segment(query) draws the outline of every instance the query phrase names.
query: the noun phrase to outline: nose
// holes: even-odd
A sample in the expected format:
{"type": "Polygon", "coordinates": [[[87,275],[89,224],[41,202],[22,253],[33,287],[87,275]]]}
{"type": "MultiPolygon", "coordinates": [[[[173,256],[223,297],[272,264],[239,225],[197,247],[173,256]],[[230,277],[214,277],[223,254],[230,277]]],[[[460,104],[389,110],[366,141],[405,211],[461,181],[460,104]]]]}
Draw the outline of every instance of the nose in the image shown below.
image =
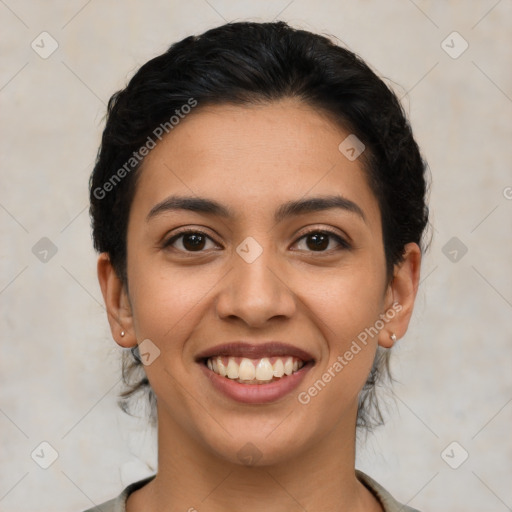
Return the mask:
{"type": "Polygon", "coordinates": [[[225,276],[221,283],[221,288],[216,303],[217,315],[224,320],[238,318],[251,327],[262,327],[273,317],[291,318],[296,310],[296,303],[293,291],[293,283],[288,282],[285,273],[269,250],[265,249],[258,258],[250,263],[246,261],[235,252],[233,256],[233,268],[225,276]]]}

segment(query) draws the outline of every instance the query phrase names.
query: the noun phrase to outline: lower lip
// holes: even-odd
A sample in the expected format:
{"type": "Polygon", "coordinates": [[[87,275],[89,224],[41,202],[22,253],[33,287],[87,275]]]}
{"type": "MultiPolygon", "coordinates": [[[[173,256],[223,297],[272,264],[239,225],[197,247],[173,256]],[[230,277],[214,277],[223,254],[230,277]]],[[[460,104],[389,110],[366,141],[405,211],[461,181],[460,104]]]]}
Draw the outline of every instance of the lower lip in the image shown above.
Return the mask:
{"type": "Polygon", "coordinates": [[[307,373],[313,366],[313,361],[307,363],[299,370],[288,376],[283,377],[276,381],[265,384],[242,384],[228,378],[219,375],[209,369],[206,365],[199,363],[203,372],[208,378],[214,387],[228,397],[238,402],[254,404],[262,404],[276,401],[290,393],[297,388],[307,373]]]}

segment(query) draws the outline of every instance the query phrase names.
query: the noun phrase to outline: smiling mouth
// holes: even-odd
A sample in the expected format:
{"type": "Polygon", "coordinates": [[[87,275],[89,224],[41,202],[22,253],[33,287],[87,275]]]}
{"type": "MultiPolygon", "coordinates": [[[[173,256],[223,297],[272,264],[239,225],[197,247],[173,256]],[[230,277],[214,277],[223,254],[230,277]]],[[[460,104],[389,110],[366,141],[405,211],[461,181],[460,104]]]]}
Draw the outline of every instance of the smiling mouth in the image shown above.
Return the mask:
{"type": "Polygon", "coordinates": [[[257,384],[266,384],[283,379],[297,372],[307,363],[303,360],[293,356],[281,357],[265,357],[258,359],[251,359],[243,357],[223,356],[213,356],[203,360],[203,362],[210,370],[216,374],[239,383],[252,385],[257,384]]]}

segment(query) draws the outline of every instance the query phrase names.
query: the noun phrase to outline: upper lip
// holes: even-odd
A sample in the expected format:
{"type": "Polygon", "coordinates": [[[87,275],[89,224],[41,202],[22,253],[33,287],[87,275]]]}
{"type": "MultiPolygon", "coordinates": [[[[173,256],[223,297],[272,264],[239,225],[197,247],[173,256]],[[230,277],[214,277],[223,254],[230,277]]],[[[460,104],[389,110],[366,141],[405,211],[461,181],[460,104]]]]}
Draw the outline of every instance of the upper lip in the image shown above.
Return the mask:
{"type": "Polygon", "coordinates": [[[313,356],[306,351],[292,345],[276,341],[253,343],[242,341],[233,341],[208,348],[196,356],[196,361],[207,359],[214,356],[224,356],[243,357],[251,359],[258,359],[266,357],[293,356],[306,362],[314,359],[313,356]]]}

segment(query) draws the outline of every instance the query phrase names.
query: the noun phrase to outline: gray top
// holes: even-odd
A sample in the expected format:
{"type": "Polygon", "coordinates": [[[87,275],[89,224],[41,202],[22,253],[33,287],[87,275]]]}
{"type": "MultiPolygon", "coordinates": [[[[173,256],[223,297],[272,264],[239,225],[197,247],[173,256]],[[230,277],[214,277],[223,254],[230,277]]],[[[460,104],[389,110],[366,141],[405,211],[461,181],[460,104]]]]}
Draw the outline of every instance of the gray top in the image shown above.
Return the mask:
{"type": "MultiPolygon", "coordinates": [[[[361,471],[356,469],[356,476],[372,493],[380,502],[385,512],[421,512],[417,510],[396,501],[383,487],[370,477],[361,471]]],[[[140,488],[153,479],[156,475],[151,476],[133,483],[129,485],[122,491],[120,495],[115,498],[89,509],[83,512],[126,512],[126,502],[129,495],[140,488]]]]}

